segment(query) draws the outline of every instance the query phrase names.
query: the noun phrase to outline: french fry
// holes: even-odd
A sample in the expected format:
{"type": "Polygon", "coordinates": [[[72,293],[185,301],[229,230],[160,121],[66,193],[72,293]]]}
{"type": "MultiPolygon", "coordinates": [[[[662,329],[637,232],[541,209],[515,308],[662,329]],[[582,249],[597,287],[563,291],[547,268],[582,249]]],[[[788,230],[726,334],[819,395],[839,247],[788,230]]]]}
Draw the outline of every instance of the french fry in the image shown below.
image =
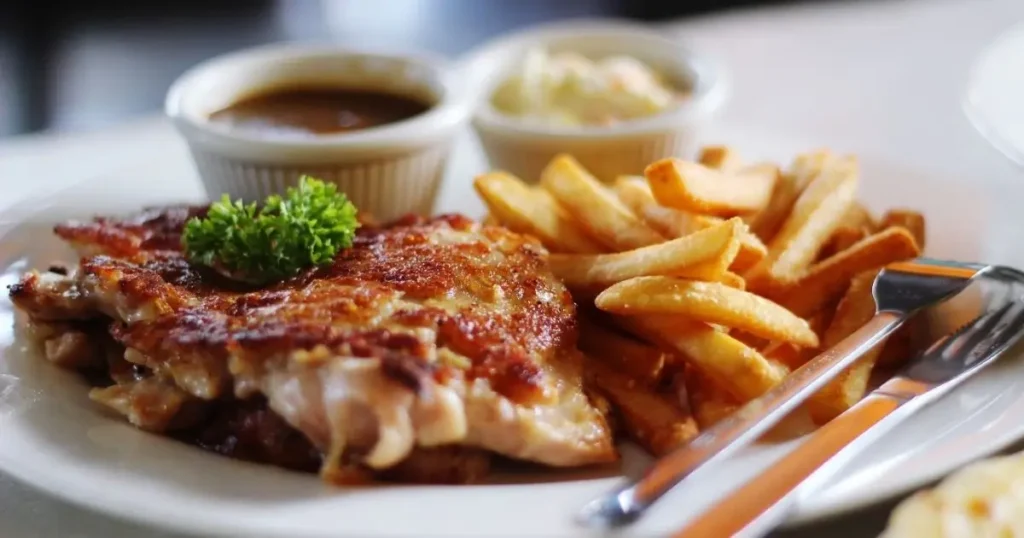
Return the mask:
{"type": "MultiPolygon", "coordinates": [[[[819,342],[824,342],[826,333],[834,318],[838,304],[841,299],[841,295],[830,301],[829,301],[812,316],[807,319],[812,328],[819,337],[819,342]]],[[[818,348],[805,348],[801,350],[802,358],[802,362],[805,363],[813,358],[825,349],[820,345],[818,348]]],[[[844,293],[848,286],[844,289],[844,293]]]]}
{"type": "Polygon", "coordinates": [[[776,164],[769,162],[761,162],[740,168],[734,172],[734,175],[749,176],[756,176],[764,178],[771,178],[772,188],[777,182],[782,173],[780,167],[776,164]]]}
{"type": "Polygon", "coordinates": [[[740,275],[727,271],[722,276],[720,280],[726,286],[740,290],[744,290],[746,286],[745,281],[740,275]]]}
{"type": "Polygon", "coordinates": [[[599,360],[628,375],[639,382],[649,386],[654,384],[661,376],[666,360],[667,353],[657,348],[591,320],[583,318],[580,324],[580,333],[578,347],[593,360],[599,360]]]}
{"type": "Polygon", "coordinates": [[[824,259],[850,247],[874,232],[875,224],[870,212],[860,203],[854,202],[844,215],[842,221],[822,249],[819,259],[824,259]]]}
{"type": "MultiPolygon", "coordinates": [[[[722,420],[727,418],[740,408],[740,404],[727,392],[716,386],[714,382],[692,369],[687,369],[685,380],[690,409],[700,429],[704,430],[712,427],[722,420]]],[[[760,442],[783,442],[803,436],[813,431],[814,425],[805,409],[801,407],[793,411],[762,436],[760,442]]]]}
{"type": "MultiPolygon", "coordinates": [[[[765,346],[762,353],[765,357],[784,365],[791,370],[795,370],[804,364],[807,359],[805,352],[807,348],[802,348],[791,343],[780,341],[774,341],[765,346]]],[[[809,348],[813,350],[818,348],[809,348]]]]}
{"type": "Polygon", "coordinates": [[[497,217],[490,213],[486,214],[481,223],[486,226],[498,226],[502,224],[497,217]]]}
{"type": "Polygon", "coordinates": [[[698,434],[697,424],[692,416],[670,397],[656,393],[639,385],[624,374],[613,369],[599,361],[586,361],[587,378],[616,406],[624,428],[630,437],[653,455],[660,456],[668,453],[689,441],[698,434]]]}
{"type": "Polygon", "coordinates": [[[589,289],[602,288],[620,281],[639,276],[652,275],[684,276],[704,280],[721,280],[734,259],[739,249],[738,232],[743,223],[737,218],[714,227],[705,229],[687,236],[650,246],[628,251],[610,254],[588,255],[553,254],[549,255],[549,268],[571,289],[589,289]]]}
{"type": "Polygon", "coordinates": [[[685,374],[685,383],[691,411],[695,418],[701,430],[709,428],[739,409],[739,403],[727,392],[716,386],[713,381],[691,367],[685,374]]]}
{"type": "Polygon", "coordinates": [[[679,353],[686,361],[742,402],[756,398],[781,381],[789,371],[781,365],[769,361],[758,352],[722,331],[708,324],[674,316],[631,316],[617,318],[620,325],[632,332],[679,353]]]}
{"type": "Polygon", "coordinates": [[[614,190],[616,195],[623,204],[652,228],[664,236],[670,238],[680,237],[722,222],[720,218],[696,214],[663,206],[656,201],[644,177],[638,176],[621,176],[614,182],[614,190]]]}
{"type": "Polygon", "coordinates": [[[768,255],[756,266],[744,275],[749,289],[764,295],[776,287],[795,282],[816,258],[820,249],[838,226],[844,214],[853,202],[858,181],[856,164],[851,157],[828,164],[819,175],[815,177],[800,196],[778,234],[768,244],[768,255]]]}
{"type": "Polygon", "coordinates": [[[663,242],[666,238],[654,230],[626,208],[607,188],[591,175],[574,158],[563,154],[555,157],[542,172],[540,183],[579,223],[585,229],[593,236],[612,249],[617,251],[634,249],[663,242]]]}
{"type": "Polygon", "coordinates": [[[762,167],[756,170],[739,173],[725,173],[696,163],[670,158],[657,161],[646,168],[644,173],[655,199],[662,205],[697,213],[725,217],[740,215],[759,211],[767,205],[778,176],[778,168],[766,169],[762,167]]]}
{"type": "Polygon", "coordinates": [[[832,321],[835,314],[835,307],[838,304],[828,304],[825,308],[821,309],[808,319],[808,323],[812,329],[819,337],[819,341],[824,341],[824,335],[832,321]]]}
{"type": "Polygon", "coordinates": [[[840,225],[841,227],[860,228],[870,231],[875,231],[876,225],[873,217],[868,209],[858,202],[854,202],[844,215],[840,225]]]}
{"type": "MultiPolygon", "coordinates": [[[[644,178],[635,176],[622,176],[615,183],[615,192],[624,205],[662,235],[669,238],[676,238],[725,222],[721,218],[704,215],[697,215],[684,211],[663,206],[656,201],[644,178]]],[[[743,229],[740,240],[740,249],[731,269],[738,271],[743,271],[757,264],[767,254],[767,249],[763,242],[747,229],[743,229]]]]}
{"type": "Polygon", "coordinates": [[[603,252],[607,250],[601,244],[589,237],[555,201],[550,194],[538,188],[529,187],[516,177],[503,172],[492,172],[477,177],[474,182],[474,188],[496,218],[512,230],[536,236],[544,245],[554,252],[591,253],[603,252]]]}
{"type": "MultiPolygon", "coordinates": [[[[834,418],[859,401],[866,392],[871,372],[883,348],[884,341],[870,350],[855,363],[826,385],[808,400],[807,407],[816,423],[822,424],[834,418]]],[[[875,304],[872,295],[872,286],[878,270],[860,273],[852,281],[848,290],[840,302],[833,320],[826,333],[823,347],[827,349],[835,345],[868,322],[875,315],[875,304]]]]}
{"type": "Polygon", "coordinates": [[[819,256],[819,261],[826,259],[836,254],[848,249],[869,235],[869,230],[861,227],[851,227],[843,226],[836,229],[823,248],[819,256]]]}
{"type": "Polygon", "coordinates": [[[790,168],[779,179],[773,189],[771,197],[766,207],[751,218],[748,223],[752,232],[764,242],[769,242],[776,234],[782,226],[796,201],[810,181],[818,175],[831,155],[828,151],[821,150],[797,156],[790,168]]]}
{"type": "Polygon", "coordinates": [[[727,172],[738,171],[742,166],[742,160],[738,152],[732,147],[721,145],[710,145],[702,148],[698,160],[699,163],[707,167],[727,172]]]}
{"type": "Polygon", "coordinates": [[[919,247],[922,252],[925,248],[926,235],[925,230],[925,219],[923,215],[915,211],[903,209],[897,209],[888,211],[883,217],[880,226],[883,229],[894,227],[901,227],[906,229],[913,236],[919,247]]]}
{"type": "Polygon", "coordinates": [[[648,314],[663,315],[676,315],[696,320],[742,330],[753,335],[769,339],[789,342],[806,347],[816,347],[819,343],[817,336],[805,320],[794,315],[784,308],[762,297],[715,282],[704,282],[657,276],[635,278],[615,284],[600,294],[595,301],[596,307],[609,312],[626,315],[648,314]]]}
{"type": "Polygon", "coordinates": [[[749,230],[746,224],[740,235],[740,247],[736,258],[731,268],[736,271],[745,271],[757,265],[767,254],[767,248],[761,240],[749,230]]]}
{"type": "Polygon", "coordinates": [[[741,330],[734,329],[727,331],[730,335],[751,348],[760,350],[771,344],[770,340],[764,338],[741,330]]]}
{"type": "MultiPolygon", "coordinates": [[[[762,349],[762,353],[769,359],[783,364],[792,370],[797,369],[819,353],[823,349],[820,345],[816,347],[802,347],[786,342],[776,342],[770,343],[762,349]]],[[[818,337],[820,342],[824,341],[825,332],[830,324],[835,310],[834,305],[829,305],[807,320],[810,327],[818,337]]]]}
{"type": "Polygon", "coordinates": [[[800,317],[810,317],[830,301],[841,295],[852,278],[860,273],[895,262],[916,257],[920,252],[912,236],[902,226],[884,230],[865,239],[846,250],[817,264],[800,279],[780,291],[768,296],[800,317]]]}

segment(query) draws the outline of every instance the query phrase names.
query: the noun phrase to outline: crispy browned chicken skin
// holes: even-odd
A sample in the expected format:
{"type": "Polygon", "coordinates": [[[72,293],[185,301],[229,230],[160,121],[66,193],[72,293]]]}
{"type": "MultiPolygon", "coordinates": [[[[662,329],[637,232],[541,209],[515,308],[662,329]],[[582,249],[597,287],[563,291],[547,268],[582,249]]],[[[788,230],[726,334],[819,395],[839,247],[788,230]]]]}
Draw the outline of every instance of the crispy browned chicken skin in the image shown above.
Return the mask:
{"type": "Polygon", "coordinates": [[[329,478],[345,479],[356,468],[384,474],[406,468],[415,476],[451,476],[438,469],[466,462],[458,479],[481,475],[481,454],[488,452],[554,466],[572,466],[611,461],[616,457],[607,424],[583,393],[572,298],[545,266],[543,247],[526,237],[453,214],[428,220],[410,218],[384,226],[360,228],[352,248],[342,251],[332,265],[307,271],[285,282],[252,290],[188,263],[179,249],[181,229],[189,217],[203,214],[206,208],[174,207],[147,211],[126,219],[104,219],[58,226],[55,232],[84,256],[76,270],[28,274],[9,291],[15,304],[29,315],[50,359],[74,368],[107,367],[114,383],[91,394],[145,430],[166,431],[195,424],[209,403],[260,401],[324,455],[321,471],[329,478]],[[69,351],[83,347],[91,353],[69,351]]]}

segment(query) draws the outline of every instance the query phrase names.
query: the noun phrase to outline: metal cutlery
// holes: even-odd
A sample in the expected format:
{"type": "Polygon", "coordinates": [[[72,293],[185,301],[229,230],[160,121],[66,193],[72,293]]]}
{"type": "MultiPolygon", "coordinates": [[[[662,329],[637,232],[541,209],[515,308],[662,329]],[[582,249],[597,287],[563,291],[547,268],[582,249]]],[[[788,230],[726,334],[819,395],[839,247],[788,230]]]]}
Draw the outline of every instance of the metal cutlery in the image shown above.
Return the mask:
{"type": "Polygon", "coordinates": [[[657,461],[637,480],[625,484],[586,505],[577,516],[578,523],[590,526],[619,526],[636,520],[650,506],[669,490],[700,467],[725,459],[764,434],[795,408],[901,325],[908,318],[921,309],[943,301],[960,292],[975,278],[991,272],[1004,279],[1018,279],[1024,281],[1024,274],[1006,267],[919,258],[913,261],[891,264],[881,271],[874,284],[873,293],[877,307],[875,316],[864,326],[830,349],[825,351],[793,372],[781,383],[760,397],[750,402],[684,446],[657,461]]]}
{"type": "MultiPolygon", "coordinates": [[[[780,461],[727,496],[674,536],[760,536],[780,524],[798,499],[817,490],[863,450],[921,408],[935,401],[992,362],[1004,351],[1018,342],[1024,334],[1024,304],[1018,290],[1012,290],[1010,298],[955,333],[940,340],[908,364],[904,369],[843,414],[823,426],[780,461]]],[[[999,279],[1001,270],[992,275],[999,279]]]]}

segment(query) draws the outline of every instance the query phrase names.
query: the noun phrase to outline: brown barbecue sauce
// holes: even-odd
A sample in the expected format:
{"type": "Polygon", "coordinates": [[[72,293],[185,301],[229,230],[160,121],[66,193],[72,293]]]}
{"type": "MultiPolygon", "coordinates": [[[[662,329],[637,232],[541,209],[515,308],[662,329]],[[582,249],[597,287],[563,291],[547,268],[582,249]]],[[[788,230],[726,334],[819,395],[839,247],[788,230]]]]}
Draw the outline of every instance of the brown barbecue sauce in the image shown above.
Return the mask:
{"type": "Polygon", "coordinates": [[[428,102],[410,97],[374,90],[334,88],[293,88],[275,90],[245,98],[208,116],[211,122],[224,125],[256,135],[278,138],[283,137],[311,137],[336,134],[375,127],[406,120],[427,111],[432,105],[428,102]]]}

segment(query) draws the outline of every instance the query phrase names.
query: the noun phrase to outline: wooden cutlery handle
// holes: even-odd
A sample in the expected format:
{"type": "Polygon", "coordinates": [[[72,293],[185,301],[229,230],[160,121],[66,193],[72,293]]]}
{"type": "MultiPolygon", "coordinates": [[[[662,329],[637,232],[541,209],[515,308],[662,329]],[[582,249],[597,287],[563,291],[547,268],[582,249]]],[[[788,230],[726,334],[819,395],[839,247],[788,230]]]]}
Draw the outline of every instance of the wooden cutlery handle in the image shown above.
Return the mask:
{"type": "Polygon", "coordinates": [[[894,411],[901,405],[901,400],[879,395],[871,395],[853,408],[826,424],[792,452],[705,512],[676,535],[676,537],[732,536],[742,530],[798,486],[815,471],[851,442],[894,411]]]}

